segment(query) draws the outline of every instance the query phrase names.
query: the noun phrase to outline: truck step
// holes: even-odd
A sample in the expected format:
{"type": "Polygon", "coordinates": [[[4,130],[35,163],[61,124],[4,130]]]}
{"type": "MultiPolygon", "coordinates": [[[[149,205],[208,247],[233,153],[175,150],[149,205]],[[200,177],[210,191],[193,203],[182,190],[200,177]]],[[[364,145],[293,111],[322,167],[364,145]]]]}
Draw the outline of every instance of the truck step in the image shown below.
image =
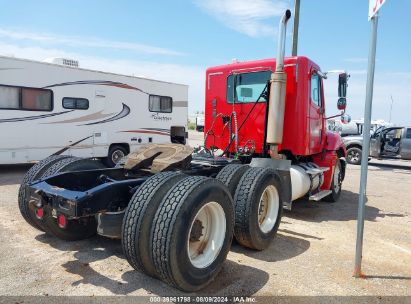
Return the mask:
{"type": "Polygon", "coordinates": [[[322,191],[321,191],[315,194],[311,195],[310,194],[309,200],[315,201],[319,201],[323,198],[327,196],[333,192],[330,190],[324,190],[322,191]]]}
{"type": "Polygon", "coordinates": [[[306,169],[306,173],[312,175],[314,175],[322,173],[329,170],[329,168],[327,167],[321,167],[317,168],[312,168],[306,169]]]}

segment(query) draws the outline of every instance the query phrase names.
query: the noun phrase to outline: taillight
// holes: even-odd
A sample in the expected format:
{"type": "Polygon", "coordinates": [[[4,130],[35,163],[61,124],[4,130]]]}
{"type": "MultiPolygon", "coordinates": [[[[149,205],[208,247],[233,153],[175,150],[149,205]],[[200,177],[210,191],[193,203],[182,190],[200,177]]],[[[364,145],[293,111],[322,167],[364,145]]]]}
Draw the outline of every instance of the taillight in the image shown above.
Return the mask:
{"type": "Polygon", "coordinates": [[[35,214],[37,219],[42,220],[44,215],[44,209],[42,208],[38,208],[37,210],[36,208],[35,214]]]}
{"type": "Polygon", "coordinates": [[[60,214],[57,219],[58,221],[58,226],[61,228],[65,228],[67,224],[67,220],[65,216],[66,215],[60,214]]]}

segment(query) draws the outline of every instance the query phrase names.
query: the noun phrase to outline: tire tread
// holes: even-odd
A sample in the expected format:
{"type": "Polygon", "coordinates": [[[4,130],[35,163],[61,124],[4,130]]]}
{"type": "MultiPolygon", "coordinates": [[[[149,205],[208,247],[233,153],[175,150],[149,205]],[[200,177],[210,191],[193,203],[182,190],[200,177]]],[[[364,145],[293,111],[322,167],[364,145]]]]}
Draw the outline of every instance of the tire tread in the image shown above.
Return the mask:
{"type": "Polygon", "coordinates": [[[148,271],[141,258],[139,250],[139,233],[150,233],[150,231],[147,232],[141,231],[141,227],[146,214],[147,208],[154,196],[158,193],[159,189],[169,183],[175,183],[185,175],[178,172],[162,172],[154,175],[144,182],[134,194],[127,208],[123,222],[122,231],[122,243],[123,251],[128,261],[132,266],[134,268],[149,275],[155,275],[148,271]]]}
{"type": "Polygon", "coordinates": [[[172,230],[178,216],[182,201],[184,201],[187,195],[202,183],[211,178],[199,176],[190,176],[181,181],[171,189],[163,200],[155,216],[152,228],[151,237],[153,261],[159,276],[163,281],[173,286],[178,287],[178,283],[174,279],[171,269],[169,253],[171,244],[170,243],[172,230]]]}

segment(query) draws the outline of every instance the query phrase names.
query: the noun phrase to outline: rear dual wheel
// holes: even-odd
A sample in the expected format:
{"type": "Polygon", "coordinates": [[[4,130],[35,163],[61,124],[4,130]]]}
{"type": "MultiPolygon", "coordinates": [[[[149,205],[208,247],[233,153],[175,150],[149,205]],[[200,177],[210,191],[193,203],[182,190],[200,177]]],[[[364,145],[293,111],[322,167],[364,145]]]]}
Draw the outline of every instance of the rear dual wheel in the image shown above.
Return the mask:
{"type": "Polygon", "coordinates": [[[276,234],[280,223],[283,209],[282,204],[282,199],[281,184],[274,170],[266,168],[258,168],[254,167],[248,169],[241,178],[238,185],[234,196],[235,210],[235,221],[234,234],[238,243],[249,248],[259,250],[263,250],[269,246],[276,234]]]}
{"type": "Polygon", "coordinates": [[[235,212],[235,222],[234,233],[236,241],[240,244],[246,247],[258,250],[262,250],[268,247],[271,241],[276,234],[280,223],[282,212],[282,206],[281,185],[273,169],[250,167],[247,165],[233,164],[225,167],[219,172],[216,178],[223,182],[229,189],[234,198],[235,212]]]}
{"type": "MultiPolygon", "coordinates": [[[[135,269],[142,271],[184,291],[195,291],[201,289],[212,281],[219,272],[231,246],[234,220],[234,211],[232,198],[226,186],[216,179],[196,176],[171,178],[169,173],[160,173],[147,180],[145,186],[150,184],[156,179],[163,180],[158,185],[162,184],[153,193],[163,193],[158,196],[154,195],[146,196],[146,200],[137,198],[131,201],[127,211],[123,225],[123,248],[130,263],[135,269]],[[156,205],[151,211],[147,208],[152,202],[156,205]],[[142,215],[137,215],[137,210],[142,210],[146,208],[142,215]],[[138,245],[145,245],[145,249],[141,250],[138,245]],[[142,239],[148,234],[149,238],[142,239]],[[165,189],[169,189],[164,195],[165,189]],[[161,196],[161,202],[157,201],[161,196]]],[[[138,191],[142,194],[146,192],[143,184],[138,191]]]]}
{"type": "Polygon", "coordinates": [[[152,253],[150,249],[151,244],[150,238],[151,224],[162,200],[165,194],[178,182],[187,176],[176,172],[165,172],[156,174],[145,181],[133,195],[127,208],[124,216],[122,228],[122,243],[123,251],[128,261],[135,269],[153,277],[157,277],[155,267],[152,261],[152,253]]]}

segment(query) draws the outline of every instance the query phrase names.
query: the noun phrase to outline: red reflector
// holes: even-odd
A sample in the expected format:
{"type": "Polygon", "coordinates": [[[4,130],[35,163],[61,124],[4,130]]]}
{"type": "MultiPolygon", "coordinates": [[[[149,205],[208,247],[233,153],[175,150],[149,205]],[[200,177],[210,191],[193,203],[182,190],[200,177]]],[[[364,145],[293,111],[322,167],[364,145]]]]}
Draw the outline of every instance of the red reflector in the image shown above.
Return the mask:
{"type": "Polygon", "coordinates": [[[66,227],[67,221],[66,217],[62,214],[61,213],[58,217],[58,224],[60,228],[64,228],[66,227]]]}
{"type": "Polygon", "coordinates": [[[44,211],[43,208],[38,208],[40,209],[36,209],[35,213],[37,218],[40,219],[42,219],[44,215],[44,211]]]}

